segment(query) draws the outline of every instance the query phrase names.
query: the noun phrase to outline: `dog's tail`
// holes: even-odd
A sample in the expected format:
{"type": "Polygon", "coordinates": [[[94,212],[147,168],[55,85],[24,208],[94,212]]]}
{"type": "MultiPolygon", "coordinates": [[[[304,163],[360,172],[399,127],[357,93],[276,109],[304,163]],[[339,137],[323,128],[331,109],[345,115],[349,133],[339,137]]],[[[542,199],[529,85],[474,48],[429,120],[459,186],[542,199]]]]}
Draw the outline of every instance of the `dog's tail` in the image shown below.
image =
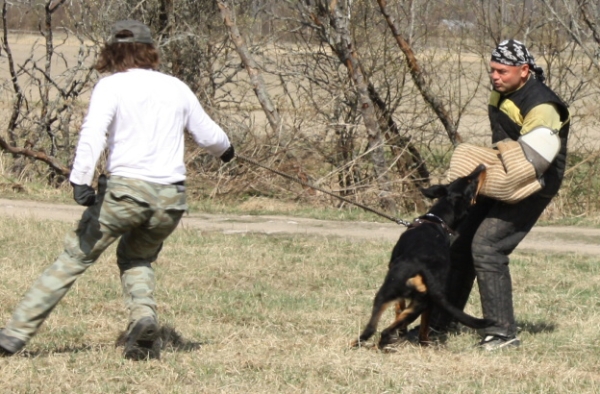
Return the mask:
{"type": "Polygon", "coordinates": [[[423,272],[423,274],[427,288],[427,292],[432,302],[447,312],[459,322],[471,328],[480,329],[488,327],[495,323],[489,319],[480,319],[467,314],[463,311],[450,303],[431,274],[428,272],[423,272]]]}

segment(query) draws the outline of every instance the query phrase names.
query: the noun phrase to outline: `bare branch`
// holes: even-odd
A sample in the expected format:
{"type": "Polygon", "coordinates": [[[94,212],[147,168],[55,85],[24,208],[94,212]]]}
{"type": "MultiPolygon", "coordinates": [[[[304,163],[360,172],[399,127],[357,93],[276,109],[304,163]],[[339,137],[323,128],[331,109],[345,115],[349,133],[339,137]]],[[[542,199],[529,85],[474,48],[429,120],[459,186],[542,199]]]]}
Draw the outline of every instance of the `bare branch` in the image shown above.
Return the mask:
{"type": "MultiPolygon", "coordinates": [[[[551,13],[556,21],[558,21],[562,27],[566,30],[575,42],[579,45],[586,55],[598,70],[600,70],[600,64],[594,52],[590,50],[585,43],[584,34],[575,15],[574,15],[576,11],[570,10],[566,15],[566,19],[559,13],[551,2],[547,0],[540,0],[547,8],[551,13]]],[[[589,18],[587,15],[584,5],[585,2],[578,0],[578,10],[582,13],[584,21],[589,18]]],[[[593,29],[594,37],[598,35],[597,31],[593,29]]],[[[600,44],[600,42],[596,40],[596,44],[600,44]]],[[[593,23],[590,26],[595,27],[593,23]]]]}
{"type": "MultiPolygon", "coordinates": [[[[354,47],[349,28],[349,21],[344,12],[344,8],[342,4],[332,0],[327,9],[327,15],[335,36],[331,36],[330,44],[340,60],[347,68],[349,75],[353,82],[359,98],[359,109],[363,117],[363,122],[366,128],[369,143],[369,147],[372,152],[371,156],[376,175],[380,183],[382,192],[380,200],[384,208],[391,212],[395,212],[396,208],[395,202],[387,196],[391,191],[391,186],[387,172],[387,167],[383,149],[384,143],[375,111],[375,107],[369,93],[369,84],[360,64],[359,56],[354,47]]],[[[317,14],[312,14],[313,22],[320,27],[321,32],[325,32],[325,26],[317,14]]],[[[323,5],[322,10],[326,9],[323,5]]]]}
{"type": "Polygon", "coordinates": [[[444,105],[433,93],[428,86],[424,73],[416,58],[414,53],[410,45],[402,36],[393,16],[391,14],[388,9],[386,0],[377,0],[380,7],[381,11],[385,18],[400,48],[404,54],[413,80],[420,92],[423,98],[435,112],[442,123],[451,142],[455,145],[463,141],[457,130],[457,126],[453,120],[451,115],[446,109],[444,105]]]}
{"type": "Polygon", "coordinates": [[[27,148],[21,148],[15,147],[7,143],[5,139],[0,137],[0,147],[4,150],[10,153],[23,156],[44,162],[52,168],[60,173],[60,174],[68,177],[70,173],[70,168],[61,163],[60,161],[55,158],[48,155],[41,151],[37,151],[27,148]]]}
{"type": "MultiPolygon", "coordinates": [[[[38,49],[35,43],[31,48],[31,55],[21,64],[17,66],[9,43],[9,35],[7,19],[8,10],[7,3],[3,2],[2,13],[3,29],[2,46],[7,55],[12,85],[15,97],[10,118],[7,127],[8,140],[0,137],[0,148],[15,157],[11,171],[18,172],[25,168],[25,158],[45,163],[52,169],[50,178],[57,174],[67,177],[70,172],[67,163],[71,156],[70,132],[75,100],[88,85],[93,70],[84,64],[89,51],[84,52],[85,45],[81,39],[76,65],[72,69],[62,53],[58,53],[54,43],[53,20],[52,16],[67,0],[59,1],[46,1],[44,9],[44,23],[39,32],[45,41],[42,66],[37,64],[33,53],[38,49]],[[63,60],[65,69],[60,75],[56,75],[52,67],[56,56],[63,60]],[[37,104],[29,108],[27,98],[30,94],[37,104]],[[20,85],[26,83],[27,89],[20,85]],[[80,77],[85,68],[84,76],[80,77]]],[[[68,39],[68,34],[62,44],[68,39]]]]}
{"type": "Polygon", "coordinates": [[[231,10],[224,1],[217,1],[223,20],[229,31],[230,36],[243,63],[248,73],[255,93],[274,133],[278,133],[281,129],[282,125],[281,119],[277,110],[273,104],[267,91],[265,83],[260,72],[259,67],[247,48],[244,38],[241,35],[233,17],[231,10]]]}
{"type": "Polygon", "coordinates": [[[15,101],[14,101],[10,118],[7,129],[12,144],[16,144],[16,136],[14,133],[19,115],[19,111],[24,100],[24,96],[18,81],[18,77],[15,68],[15,63],[11,48],[8,42],[7,11],[7,3],[3,2],[2,12],[3,28],[3,40],[2,42],[3,48],[7,55],[9,67],[9,70],[11,77],[12,86],[16,96],[15,101]]]}

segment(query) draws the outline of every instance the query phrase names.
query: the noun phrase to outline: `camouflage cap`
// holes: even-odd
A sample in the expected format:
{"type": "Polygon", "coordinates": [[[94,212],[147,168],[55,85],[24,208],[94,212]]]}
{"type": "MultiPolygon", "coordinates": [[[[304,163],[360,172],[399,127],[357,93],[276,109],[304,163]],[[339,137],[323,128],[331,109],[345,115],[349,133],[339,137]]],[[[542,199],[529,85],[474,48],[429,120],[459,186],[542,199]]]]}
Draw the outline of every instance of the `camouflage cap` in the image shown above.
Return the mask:
{"type": "Polygon", "coordinates": [[[153,41],[150,29],[144,24],[135,20],[122,20],[116,22],[111,28],[110,38],[109,39],[108,44],[119,43],[138,43],[153,44],[153,41]],[[130,37],[118,37],[117,34],[122,31],[130,31],[133,35],[130,37]]]}

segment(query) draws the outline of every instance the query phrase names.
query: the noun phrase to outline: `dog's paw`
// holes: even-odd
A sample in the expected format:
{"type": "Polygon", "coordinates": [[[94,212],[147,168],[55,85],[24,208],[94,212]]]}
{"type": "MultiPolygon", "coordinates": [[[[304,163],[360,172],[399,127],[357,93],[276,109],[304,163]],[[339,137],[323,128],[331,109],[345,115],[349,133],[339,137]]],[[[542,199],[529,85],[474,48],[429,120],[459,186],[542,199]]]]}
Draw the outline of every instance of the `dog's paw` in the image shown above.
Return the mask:
{"type": "Polygon", "coordinates": [[[398,343],[388,344],[378,348],[380,349],[379,350],[384,353],[395,353],[399,352],[399,348],[401,344],[400,342],[396,342],[398,343]]]}
{"type": "Polygon", "coordinates": [[[363,347],[368,347],[367,342],[363,341],[359,340],[361,339],[356,339],[351,342],[350,345],[351,348],[355,349],[363,347]]]}
{"type": "Polygon", "coordinates": [[[393,345],[403,341],[404,338],[398,335],[397,331],[392,332],[384,331],[381,334],[378,346],[381,349],[389,345],[393,345]]]}
{"type": "Polygon", "coordinates": [[[362,341],[358,339],[353,341],[350,344],[350,348],[353,349],[365,348],[366,349],[371,349],[375,348],[375,344],[371,342],[362,341]]]}

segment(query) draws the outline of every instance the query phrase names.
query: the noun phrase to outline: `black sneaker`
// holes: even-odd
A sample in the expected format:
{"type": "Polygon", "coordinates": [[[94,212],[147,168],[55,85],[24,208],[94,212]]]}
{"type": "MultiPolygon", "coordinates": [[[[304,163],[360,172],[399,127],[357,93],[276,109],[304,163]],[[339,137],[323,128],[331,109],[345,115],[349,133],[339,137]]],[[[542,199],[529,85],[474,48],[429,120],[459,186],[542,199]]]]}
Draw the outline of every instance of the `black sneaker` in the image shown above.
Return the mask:
{"type": "Polygon", "coordinates": [[[127,359],[135,360],[160,359],[160,351],[162,344],[160,338],[159,326],[153,317],[144,317],[136,322],[128,333],[125,345],[124,356],[127,359]]]}
{"type": "Polygon", "coordinates": [[[482,339],[478,346],[480,348],[487,351],[493,351],[503,349],[512,348],[516,348],[520,346],[520,340],[516,336],[512,337],[507,337],[496,335],[488,335],[482,339]]]}
{"type": "Polygon", "coordinates": [[[8,357],[13,355],[19,351],[25,346],[25,342],[17,338],[9,336],[0,331],[0,357],[8,357]]]}

